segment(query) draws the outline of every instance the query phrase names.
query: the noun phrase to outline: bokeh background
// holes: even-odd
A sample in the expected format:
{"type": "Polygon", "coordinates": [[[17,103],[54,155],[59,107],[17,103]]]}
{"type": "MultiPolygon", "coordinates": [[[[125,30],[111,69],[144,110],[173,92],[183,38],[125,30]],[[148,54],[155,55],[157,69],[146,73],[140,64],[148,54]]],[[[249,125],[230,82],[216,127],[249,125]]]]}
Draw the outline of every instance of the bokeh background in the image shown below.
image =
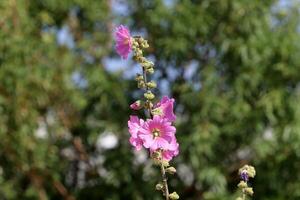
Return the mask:
{"type": "Polygon", "coordinates": [[[117,200],[161,200],[161,194],[153,189],[160,177],[159,171],[148,158],[147,151],[134,152],[128,141],[127,121],[132,111],[127,106],[143,94],[136,89],[134,76],[141,69],[130,59],[122,60],[115,54],[112,33],[115,25],[126,24],[133,34],[145,36],[151,46],[146,53],[156,65],[156,72],[153,76],[159,86],[155,92],[158,96],[167,95],[176,98],[177,134],[181,152],[173,161],[179,173],[169,180],[171,190],[176,190],[184,200],[231,200],[238,195],[236,185],[239,180],[237,169],[246,163],[256,166],[257,176],[251,181],[257,200],[300,200],[300,68],[299,1],[287,0],[111,0],[0,0],[0,200],[7,200],[59,200],[92,199],[117,200]]]}

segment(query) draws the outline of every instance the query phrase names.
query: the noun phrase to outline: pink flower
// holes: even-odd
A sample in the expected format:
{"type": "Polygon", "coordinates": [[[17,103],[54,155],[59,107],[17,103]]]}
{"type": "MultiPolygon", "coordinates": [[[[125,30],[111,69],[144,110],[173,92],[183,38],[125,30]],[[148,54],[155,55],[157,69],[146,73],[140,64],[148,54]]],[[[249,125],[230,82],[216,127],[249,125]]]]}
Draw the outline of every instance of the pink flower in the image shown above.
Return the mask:
{"type": "Polygon", "coordinates": [[[128,122],[129,133],[130,131],[131,136],[129,140],[132,146],[134,146],[136,150],[140,150],[142,148],[143,142],[141,138],[139,136],[140,130],[144,123],[144,121],[143,120],[138,118],[139,117],[135,116],[130,115],[130,120],[128,122]]]}
{"type": "Polygon", "coordinates": [[[168,121],[160,116],[157,115],[152,118],[154,119],[149,119],[144,123],[143,128],[138,131],[140,132],[139,137],[143,140],[143,144],[145,148],[150,148],[151,151],[154,151],[158,149],[168,149],[171,142],[174,140],[175,136],[176,128],[170,124],[172,123],[168,121]]]}
{"type": "Polygon", "coordinates": [[[169,97],[165,96],[161,99],[161,101],[155,105],[154,113],[155,115],[155,111],[158,115],[161,115],[164,119],[165,117],[168,121],[172,122],[176,120],[176,116],[173,111],[174,104],[175,100],[172,98],[171,100],[169,97]]]}
{"type": "MultiPolygon", "coordinates": [[[[177,142],[175,136],[170,144],[169,142],[169,144],[165,149],[161,149],[162,153],[161,151],[162,158],[163,160],[170,161],[171,159],[179,154],[179,144],[177,142]]],[[[151,154],[155,151],[151,150],[150,151],[151,154]]]]}
{"type": "Polygon", "coordinates": [[[163,159],[167,161],[170,161],[171,159],[179,154],[179,145],[176,140],[176,138],[174,138],[174,140],[169,144],[168,148],[163,150],[162,155],[163,159]]]}
{"type": "Polygon", "coordinates": [[[116,50],[119,55],[124,59],[127,59],[128,55],[131,51],[132,45],[130,33],[128,28],[122,25],[121,25],[116,28],[114,35],[116,42],[116,50]]]}

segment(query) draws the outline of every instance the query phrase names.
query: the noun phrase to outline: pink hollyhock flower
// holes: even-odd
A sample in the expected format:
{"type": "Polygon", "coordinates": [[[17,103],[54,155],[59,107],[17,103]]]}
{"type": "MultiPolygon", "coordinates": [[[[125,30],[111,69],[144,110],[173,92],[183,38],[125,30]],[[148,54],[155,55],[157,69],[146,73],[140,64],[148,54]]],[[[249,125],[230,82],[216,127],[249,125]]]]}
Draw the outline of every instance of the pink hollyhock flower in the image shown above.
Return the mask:
{"type": "Polygon", "coordinates": [[[144,122],[143,120],[138,118],[137,116],[132,116],[131,114],[129,122],[128,123],[129,133],[130,131],[131,136],[129,140],[132,146],[134,146],[136,150],[140,150],[141,149],[143,144],[143,140],[139,137],[139,133],[141,128],[144,124],[144,122]]]}
{"type": "Polygon", "coordinates": [[[143,140],[143,144],[145,148],[150,148],[150,150],[154,151],[158,149],[167,149],[169,148],[169,144],[174,140],[175,136],[176,128],[170,124],[172,123],[168,121],[160,116],[157,115],[152,118],[154,119],[149,119],[144,123],[143,127],[138,131],[140,132],[139,137],[143,140]]]}
{"type": "Polygon", "coordinates": [[[124,59],[127,59],[128,55],[131,51],[132,45],[130,33],[128,28],[122,25],[121,25],[116,28],[114,35],[116,42],[116,50],[119,55],[124,59]]]}
{"type": "Polygon", "coordinates": [[[176,120],[176,116],[173,111],[174,104],[175,100],[172,98],[171,100],[169,97],[165,96],[161,99],[161,101],[156,104],[153,111],[154,111],[154,115],[159,114],[157,115],[161,115],[164,119],[165,117],[168,121],[172,122],[176,120]]]}
{"type": "Polygon", "coordinates": [[[162,154],[162,158],[167,161],[170,161],[171,159],[179,154],[179,145],[176,140],[175,138],[169,145],[168,148],[163,150],[162,154]]]}

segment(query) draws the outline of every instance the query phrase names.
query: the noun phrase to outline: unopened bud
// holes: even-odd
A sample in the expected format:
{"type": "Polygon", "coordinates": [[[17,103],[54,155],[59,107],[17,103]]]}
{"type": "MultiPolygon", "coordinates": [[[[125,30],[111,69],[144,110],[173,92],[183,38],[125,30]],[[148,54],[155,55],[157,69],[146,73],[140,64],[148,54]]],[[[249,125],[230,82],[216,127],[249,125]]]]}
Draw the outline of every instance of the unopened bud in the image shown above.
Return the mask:
{"type": "Polygon", "coordinates": [[[252,196],[254,192],[253,193],[253,188],[249,187],[248,187],[244,189],[245,193],[252,196]]]}
{"type": "Polygon", "coordinates": [[[164,160],[162,160],[161,163],[162,163],[164,167],[169,167],[170,166],[168,161],[164,160]]]}
{"type": "Polygon", "coordinates": [[[155,97],[155,95],[150,91],[146,91],[148,92],[144,93],[144,97],[149,100],[153,100],[155,97]]]}
{"type": "Polygon", "coordinates": [[[247,183],[243,181],[240,181],[240,183],[238,185],[239,188],[246,188],[247,187],[247,183]]]}
{"type": "Polygon", "coordinates": [[[175,200],[179,199],[179,195],[175,192],[174,192],[170,194],[169,193],[169,198],[173,200],[175,200]]]}
{"type": "Polygon", "coordinates": [[[154,72],[154,68],[152,67],[148,67],[150,68],[146,68],[146,72],[150,74],[153,74],[154,72]]]}
{"type": "Polygon", "coordinates": [[[147,86],[150,88],[156,88],[157,86],[157,84],[153,81],[151,81],[147,83],[147,86]]]}
{"type": "Polygon", "coordinates": [[[161,153],[159,151],[155,151],[151,154],[152,158],[157,159],[159,159],[161,157],[161,153]]]}
{"type": "Polygon", "coordinates": [[[143,49],[144,48],[148,48],[149,46],[148,42],[146,41],[148,40],[144,40],[141,45],[143,49]]]}
{"type": "Polygon", "coordinates": [[[161,183],[157,183],[159,184],[156,184],[156,190],[160,190],[158,191],[163,190],[164,187],[163,186],[161,183]]]}
{"type": "Polygon", "coordinates": [[[138,81],[138,86],[137,84],[138,88],[145,88],[146,86],[145,82],[142,80],[140,81],[138,81]]]}
{"type": "Polygon", "coordinates": [[[138,110],[142,108],[143,106],[142,105],[142,101],[140,100],[138,100],[136,101],[130,105],[130,108],[134,110],[138,110]]]}
{"type": "Polygon", "coordinates": [[[168,167],[166,170],[167,173],[171,174],[175,174],[176,173],[176,169],[173,167],[168,167]]]}
{"type": "Polygon", "coordinates": [[[144,79],[142,75],[141,74],[137,74],[135,78],[136,81],[142,81],[144,79]]]}

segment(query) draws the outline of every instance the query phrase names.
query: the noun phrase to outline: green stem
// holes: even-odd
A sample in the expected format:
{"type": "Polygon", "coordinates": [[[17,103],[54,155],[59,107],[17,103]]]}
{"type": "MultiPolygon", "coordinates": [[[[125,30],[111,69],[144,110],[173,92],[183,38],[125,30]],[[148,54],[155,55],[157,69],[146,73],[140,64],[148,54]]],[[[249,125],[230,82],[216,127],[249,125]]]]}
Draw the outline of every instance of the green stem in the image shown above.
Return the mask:
{"type": "Polygon", "coordinates": [[[169,200],[169,191],[168,187],[167,178],[164,165],[163,166],[163,162],[161,162],[161,166],[160,164],[161,170],[162,178],[164,190],[164,194],[166,198],[166,200],[169,200]]]}

